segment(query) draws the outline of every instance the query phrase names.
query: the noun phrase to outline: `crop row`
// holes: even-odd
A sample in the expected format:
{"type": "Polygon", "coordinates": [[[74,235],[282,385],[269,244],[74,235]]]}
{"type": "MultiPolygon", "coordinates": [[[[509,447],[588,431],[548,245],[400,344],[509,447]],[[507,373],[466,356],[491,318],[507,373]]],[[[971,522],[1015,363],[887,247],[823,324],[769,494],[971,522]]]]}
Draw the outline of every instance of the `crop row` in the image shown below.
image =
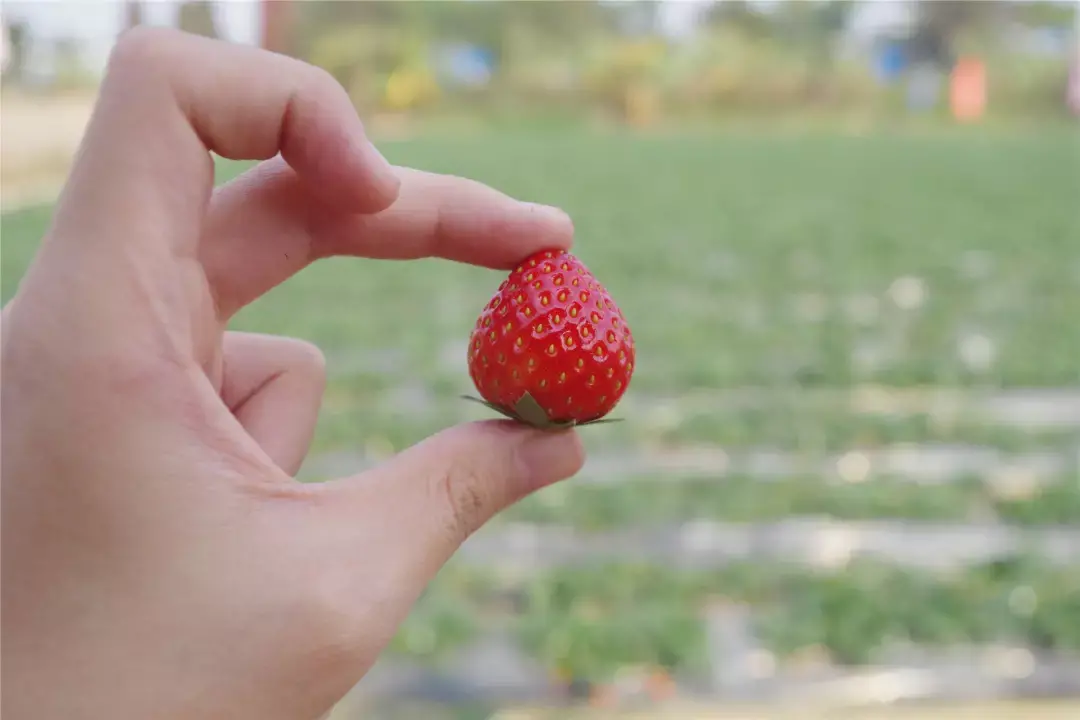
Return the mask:
{"type": "Polygon", "coordinates": [[[1012,557],[949,576],[922,574],[871,562],[858,562],[836,573],[813,573],[782,566],[741,565],[710,573],[679,571],[658,566],[636,565],[594,566],[554,570],[519,584],[451,566],[431,585],[394,640],[393,650],[430,662],[445,660],[479,633],[496,627],[514,636],[521,650],[552,671],[601,682],[624,666],[646,664],[663,667],[677,674],[699,673],[713,663],[730,661],[731,648],[709,644],[709,607],[724,626],[719,635],[746,636],[748,643],[736,639],[733,651],[746,652],[758,643],[783,661],[806,651],[824,650],[834,663],[856,665],[872,662],[885,648],[899,644],[942,646],[1003,642],[1024,644],[1032,648],[1080,653],[1080,567],[1052,570],[1029,558],[1012,557]]]}
{"type": "Polygon", "coordinates": [[[792,516],[823,516],[846,520],[899,519],[930,521],[957,521],[992,518],[1022,526],[1061,525],[1080,526],[1080,480],[1073,478],[1047,483],[1018,496],[1003,495],[979,479],[972,478],[953,483],[923,485],[895,479],[878,479],[857,483],[830,483],[814,477],[800,477],[768,482],[745,477],[668,479],[656,478],[629,479],[609,484],[566,483],[543,490],[504,512],[503,519],[538,523],[568,525],[581,530],[603,530],[704,519],[739,523],[777,521],[792,516]]]}
{"type": "MultiPolygon", "coordinates": [[[[986,448],[1007,453],[1038,451],[1060,452],[1076,446],[1080,433],[1079,427],[1027,428],[967,420],[952,423],[926,413],[899,417],[863,415],[848,412],[799,410],[783,406],[722,412],[669,414],[647,409],[640,413],[628,404],[626,408],[618,407],[612,415],[624,421],[594,428],[590,434],[599,444],[615,446],[644,443],[671,445],[706,444],[732,449],[765,447],[788,451],[840,453],[855,449],[871,449],[906,444],[918,445],[939,444],[986,448]]],[[[379,437],[399,449],[454,423],[494,415],[465,405],[458,395],[469,390],[464,387],[440,389],[438,398],[414,411],[397,407],[386,407],[391,391],[352,390],[337,386],[320,428],[317,450],[327,451],[356,446],[357,438],[379,437]]]]}

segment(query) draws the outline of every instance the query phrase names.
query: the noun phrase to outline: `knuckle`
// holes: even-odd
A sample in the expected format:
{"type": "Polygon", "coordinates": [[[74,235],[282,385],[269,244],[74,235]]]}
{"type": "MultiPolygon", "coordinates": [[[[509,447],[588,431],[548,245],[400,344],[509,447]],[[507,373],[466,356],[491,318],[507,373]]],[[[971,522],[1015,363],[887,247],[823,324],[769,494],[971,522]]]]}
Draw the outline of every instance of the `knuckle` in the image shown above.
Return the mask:
{"type": "Polygon", "coordinates": [[[330,71],[320,66],[297,62],[297,67],[301,69],[302,73],[307,75],[303,83],[309,89],[321,94],[346,95],[346,90],[330,71]]]}
{"type": "Polygon", "coordinates": [[[334,75],[324,68],[295,61],[295,82],[294,101],[302,98],[304,102],[313,107],[318,107],[320,111],[335,112],[350,108],[355,114],[356,108],[346,89],[334,75]]]}
{"type": "Polygon", "coordinates": [[[446,520],[445,533],[456,543],[462,543],[481,526],[491,512],[489,499],[483,491],[484,484],[482,474],[472,466],[463,463],[459,463],[450,467],[439,476],[436,484],[441,501],[445,508],[444,516],[446,520]]]}
{"type": "Polygon", "coordinates": [[[144,68],[155,65],[160,61],[165,50],[175,42],[177,32],[171,29],[142,26],[137,26],[123,31],[115,44],[110,56],[109,65],[110,70],[127,67],[144,68]]]}
{"type": "Polygon", "coordinates": [[[322,350],[313,343],[302,340],[292,340],[292,364],[294,368],[315,383],[324,384],[326,380],[326,357],[322,350]]]}

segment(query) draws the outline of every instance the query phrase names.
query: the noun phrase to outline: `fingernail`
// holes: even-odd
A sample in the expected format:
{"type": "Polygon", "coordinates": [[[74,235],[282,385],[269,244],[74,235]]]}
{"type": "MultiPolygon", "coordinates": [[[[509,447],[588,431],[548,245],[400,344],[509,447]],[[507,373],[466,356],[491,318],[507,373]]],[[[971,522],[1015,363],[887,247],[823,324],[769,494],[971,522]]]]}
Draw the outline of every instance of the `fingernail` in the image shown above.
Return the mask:
{"type": "Polygon", "coordinates": [[[521,202],[522,207],[528,212],[542,216],[546,220],[550,220],[562,223],[570,223],[569,215],[562,209],[554,206],[528,202],[521,202]]]}
{"type": "Polygon", "coordinates": [[[522,203],[529,214],[529,221],[530,229],[536,229],[538,224],[542,229],[545,243],[552,246],[568,248],[572,246],[574,237],[574,225],[568,214],[561,209],[553,206],[530,203],[522,203]]]}
{"type": "Polygon", "coordinates": [[[519,448],[519,456],[529,489],[537,489],[565,479],[579,471],[584,461],[584,450],[577,433],[571,430],[561,431],[553,431],[537,430],[524,440],[519,448]]]}

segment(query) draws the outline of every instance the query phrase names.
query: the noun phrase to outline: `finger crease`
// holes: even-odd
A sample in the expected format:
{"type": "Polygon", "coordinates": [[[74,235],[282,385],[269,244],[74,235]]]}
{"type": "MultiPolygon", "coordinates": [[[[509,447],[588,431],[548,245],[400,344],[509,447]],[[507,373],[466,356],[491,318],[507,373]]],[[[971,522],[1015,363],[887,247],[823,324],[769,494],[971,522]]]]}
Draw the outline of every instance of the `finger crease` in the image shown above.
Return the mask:
{"type": "MultiPolygon", "coordinates": [[[[236,415],[243,410],[244,406],[252,399],[287,372],[286,370],[282,369],[272,373],[257,384],[248,392],[243,395],[236,403],[226,404],[232,414],[236,415]]],[[[227,368],[223,368],[223,375],[227,376],[227,368]]]]}

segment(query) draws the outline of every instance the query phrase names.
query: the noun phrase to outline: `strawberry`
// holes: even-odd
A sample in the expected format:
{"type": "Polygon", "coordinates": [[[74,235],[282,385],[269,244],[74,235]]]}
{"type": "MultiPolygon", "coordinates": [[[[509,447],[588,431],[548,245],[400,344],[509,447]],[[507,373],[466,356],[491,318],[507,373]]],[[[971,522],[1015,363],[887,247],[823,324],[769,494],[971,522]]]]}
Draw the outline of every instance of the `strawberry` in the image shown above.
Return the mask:
{"type": "Polygon", "coordinates": [[[580,260],[565,250],[543,250],[524,260],[502,283],[479,317],[470,339],[468,354],[469,373],[485,404],[504,415],[538,427],[559,428],[597,422],[613,409],[629,385],[635,362],[634,342],[621,312],[607,292],[580,260]]]}

